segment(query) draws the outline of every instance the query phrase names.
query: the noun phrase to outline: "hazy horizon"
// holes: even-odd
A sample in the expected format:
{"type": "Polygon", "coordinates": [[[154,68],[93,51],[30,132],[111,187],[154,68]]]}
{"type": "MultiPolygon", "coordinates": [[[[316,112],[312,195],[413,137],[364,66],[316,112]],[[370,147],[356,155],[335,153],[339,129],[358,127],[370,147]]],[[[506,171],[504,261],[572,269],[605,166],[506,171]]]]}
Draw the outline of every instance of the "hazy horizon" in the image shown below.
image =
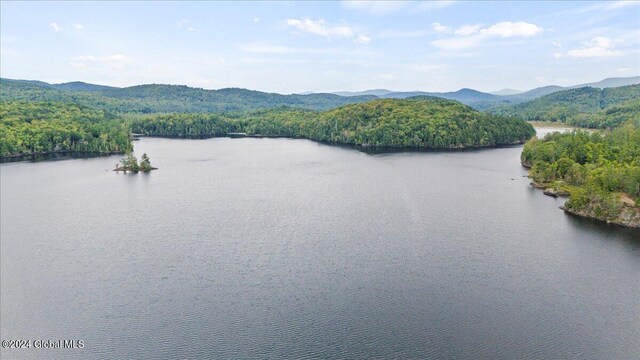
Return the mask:
{"type": "Polygon", "coordinates": [[[472,2],[452,1],[430,2],[291,2],[103,3],[46,2],[42,3],[1,2],[1,74],[3,78],[37,80],[53,83],[80,81],[95,84],[123,87],[151,83],[181,85],[209,89],[233,87],[280,93],[358,91],[373,90],[447,92],[467,88],[488,92],[510,89],[526,90],[549,85],[570,86],[615,77],[640,76],[640,1],[598,2],[472,2]]]}
{"type": "MultiPolygon", "coordinates": [[[[59,85],[73,83],[84,83],[94,85],[121,88],[150,85],[187,86],[193,88],[207,90],[218,90],[236,88],[269,93],[274,93],[286,95],[293,94],[301,95],[327,93],[331,94],[350,93],[385,91],[397,93],[412,92],[426,92],[439,93],[454,92],[466,89],[481,91],[476,89],[465,87],[453,90],[438,92],[424,89],[402,90],[377,88],[346,91],[344,90],[324,91],[320,92],[312,91],[290,92],[289,93],[269,91],[264,91],[257,89],[237,87],[233,86],[221,88],[209,88],[177,83],[173,84],[167,83],[143,83],[124,86],[115,86],[98,83],[93,83],[77,80],[65,81],[67,82],[48,83],[52,85],[59,85]]],[[[507,88],[491,91],[482,91],[483,93],[492,94],[506,90],[507,91],[515,91],[518,93],[523,93],[540,88],[552,86],[559,86],[556,84],[548,84],[546,85],[542,85],[536,88],[528,89],[517,89],[507,88]]],[[[4,78],[3,79],[15,81],[43,81],[38,79],[24,79],[4,78]]],[[[640,76],[631,76],[629,77],[615,77],[603,79],[594,82],[617,78],[618,79],[624,79],[637,78],[640,76]]],[[[573,84],[565,86],[568,88],[584,84],[573,84]]]]}

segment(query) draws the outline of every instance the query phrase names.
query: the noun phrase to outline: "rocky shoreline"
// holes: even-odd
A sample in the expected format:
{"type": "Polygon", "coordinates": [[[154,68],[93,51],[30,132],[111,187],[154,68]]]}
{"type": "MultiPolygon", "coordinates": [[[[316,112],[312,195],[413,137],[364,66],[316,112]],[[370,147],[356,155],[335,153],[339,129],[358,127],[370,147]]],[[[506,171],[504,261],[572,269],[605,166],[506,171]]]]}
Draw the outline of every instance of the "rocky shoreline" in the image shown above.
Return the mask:
{"type": "MultiPolygon", "coordinates": [[[[640,229],[640,207],[632,205],[621,200],[621,205],[620,214],[614,219],[609,219],[598,216],[596,209],[590,206],[584,209],[576,210],[570,208],[566,206],[566,202],[563,206],[558,207],[566,213],[576,216],[587,218],[627,227],[640,229]]],[[[543,191],[544,195],[550,196],[555,198],[560,197],[566,197],[571,196],[569,192],[563,189],[531,181],[530,186],[543,191]]]]}
{"type": "Polygon", "coordinates": [[[592,209],[576,211],[568,208],[565,206],[558,207],[564,211],[564,212],[575,216],[603,221],[609,224],[614,224],[626,227],[635,228],[640,229],[640,210],[636,207],[624,206],[620,214],[617,218],[612,220],[608,220],[597,217],[592,209]]]}

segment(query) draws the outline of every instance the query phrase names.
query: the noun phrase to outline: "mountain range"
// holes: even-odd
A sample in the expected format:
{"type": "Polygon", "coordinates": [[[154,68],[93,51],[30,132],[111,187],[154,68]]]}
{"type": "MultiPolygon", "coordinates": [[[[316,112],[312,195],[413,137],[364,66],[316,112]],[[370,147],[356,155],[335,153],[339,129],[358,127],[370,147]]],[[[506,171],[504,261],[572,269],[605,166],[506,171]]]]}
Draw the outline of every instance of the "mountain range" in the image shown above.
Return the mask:
{"type": "Polygon", "coordinates": [[[600,88],[618,87],[640,83],[640,76],[621,78],[609,78],[596,82],[565,87],[552,85],[521,92],[507,89],[493,94],[467,88],[452,92],[427,92],[421,91],[399,92],[383,89],[374,89],[358,92],[312,93],[284,95],[237,88],[227,88],[216,90],[210,90],[179,85],[149,84],[121,88],[80,82],[53,84],[40,81],[0,79],[0,100],[15,100],[66,101],[122,113],[167,113],[171,112],[188,113],[213,113],[254,110],[281,107],[293,107],[317,110],[325,110],[347,104],[364,102],[379,98],[406,98],[418,96],[429,96],[455,100],[480,110],[496,111],[543,97],[559,91],[585,87],[600,88]]]}
{"type": "Polygon", "coordinates": [[[420,91],[400,92],[383,89],[377,89],[354,92],[341,91],[332,93],[341,96],[352,96],[373,95],[382,98],[405,98],[423,95],[440,97],[459,101],[465,104],[481,110],[487,109],[499,105],[505,105],[521,103],[541,97],[558,91],[584,87],[603,88],[617,87],[638,84],[640,83],[640,76],[633,77],[619,77],[609,78],[596,82],[581,84],[565,87],[553,85],[536,88],[523,92],[518,90],[506,89],[492,93],[482,92],[477,90],[465,88],[452,92],[428,92],[420,91]]]}
{"type": "Polygon", "coordinates": [[[286,95],[236,88],[227,88],[216,90],[209,90],[181,85],[147,84],[121,88],[98,85],[81,82],[54,84],[38,81],[4,79],[0,80],[0,100],[45,101],[55,101],[70,102],[119,113],[215,113],[254,110],[281,107],[293,107],[317,110],[326,110],[342,105],[369,101],[378,98],[370,95],[347,97],[326,93],[317,93],[305,95],[296,94],[286,95]]]}

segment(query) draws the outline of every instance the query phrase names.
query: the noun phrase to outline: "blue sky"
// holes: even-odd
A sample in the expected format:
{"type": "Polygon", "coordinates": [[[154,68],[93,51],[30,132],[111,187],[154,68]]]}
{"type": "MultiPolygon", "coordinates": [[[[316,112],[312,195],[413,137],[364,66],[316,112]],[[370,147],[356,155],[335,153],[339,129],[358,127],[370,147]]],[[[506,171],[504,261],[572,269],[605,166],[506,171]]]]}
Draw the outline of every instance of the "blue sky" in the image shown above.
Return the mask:
{"type": "Polygon", "coordinates": [[[52,82],[82,81],[115,86],[126,86],[147,83],[183,84],[211,89],[237,87],[284,93],[315,91],[361,90],[376,88],[399,90],[449,91],[465,87],[486,91],[512,88],[524,90],[549,84],[568,85],[596,81],[609,77],[640,75],[640,2],[559,2],[473,2],[453,1],[431,2],[350,2],[4,2],[0,6],[0,75],[7,78],[30,79],[52,82]]]}

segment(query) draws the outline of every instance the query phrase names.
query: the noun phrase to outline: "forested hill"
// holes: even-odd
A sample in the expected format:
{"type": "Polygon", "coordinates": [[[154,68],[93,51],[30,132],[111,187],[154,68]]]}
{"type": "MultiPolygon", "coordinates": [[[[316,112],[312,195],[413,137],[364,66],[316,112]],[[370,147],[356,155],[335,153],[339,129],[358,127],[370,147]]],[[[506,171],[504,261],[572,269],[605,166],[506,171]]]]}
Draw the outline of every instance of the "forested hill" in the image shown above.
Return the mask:
{"type": "Polygon", "coordinates": [[[1,101],[0,106],[0,159],[23,155],[27,155],[64,152],[99,153],[104,154],[118,153],[133,150],[128,125],[120,118],[102,110],[94,109],[74,104],[55,102],[45,102],[1,101]]]}
{"type": "Polygon", "coordinates": [[[360,104],[353,104],[323,112],[315,124],[315,138],[320,140],[367,145],[384,146],[442,148],[462,148],[522,143],[535,134],[534,128],[520,120],[499,117],[481,113],[459,102],[431,97],[416,97],[403,100],[395,99],[383,99],[360,104]]]}
{"type": "Polygon", "coordinates": [[[520,120],[495,116],[479,112],[456,101],[426,97],[417,97],[406,99],[381,99],[359,104],[352,104],[321,112],[287,108],[264,110],[233,117],[224,117],[213,115],[161,115],[138,119],[132,123],[132,132],[152,135],[175,136],[219,136],[232,129],[240,132],[273,136],[302,137],[310,139],[337,143],[370,146],[448,149],[492,146],[522,143],[533,136],[535,132],[532,126],[520,120]]]}
{"type": "Polygon", "coordinates": [[[285,106],[317,110],[324,110],[347,104],[367,101],[377,98],[374,96],[343,97],[333,94],[285,95],[234,88],[215,90],[208,90],[175,85],[143,85],[124,88],[117,88],[77,82],[53,85],[36,81],[0,79],[0,100],[43,101],[55,101],[79,104],[118,113],[220,113],[273,108],[285,106]]]}
{"type": "Polygon", "coordinates": [[[541,121],[560,122],[583,127],[598,128],[614,127],[630,119],[634,119],[640,117],[640,85],[625,86],[601,89],[589,87],[560,91],[550,94],[528,102],[492,110],[495,114],[519,117],[525,120],[534,121],[541,121]]]}

